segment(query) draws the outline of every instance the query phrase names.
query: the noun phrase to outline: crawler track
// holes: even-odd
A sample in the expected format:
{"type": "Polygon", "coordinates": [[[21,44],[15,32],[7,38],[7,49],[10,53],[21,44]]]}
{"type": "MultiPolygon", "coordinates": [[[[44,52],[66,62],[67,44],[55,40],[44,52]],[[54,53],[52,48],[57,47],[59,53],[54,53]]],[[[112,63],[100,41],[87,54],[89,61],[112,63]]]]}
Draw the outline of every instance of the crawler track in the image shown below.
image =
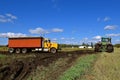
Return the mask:
{"type": "Polygon", "coordinates": [[[26,79],[32,71],[33,71],[38,67],[36,66],[41,66],[41,65],[46,67],[51,63],[54,61],[55,61],[60,58],[70,57],[70,61],[69,62],[73,61],[74,60],[79,56],[85,55],[88,54],[94,54],[94,51],[88,50],[86,51],[80,51],[64,52],[58,52],[57,54],[45,53],[33,53],[29,54],[31,53],[23,54],[11,54],[7,52],[0,52],[2,54],[4,54],[10,56],[14,55],[17,56],[27,56],[32,54],[34,56],[32,56],[25,58],[15,59],[13,60],[9,63],[5,65],[0,64],[0,80],[26,80],[26,79]]]}

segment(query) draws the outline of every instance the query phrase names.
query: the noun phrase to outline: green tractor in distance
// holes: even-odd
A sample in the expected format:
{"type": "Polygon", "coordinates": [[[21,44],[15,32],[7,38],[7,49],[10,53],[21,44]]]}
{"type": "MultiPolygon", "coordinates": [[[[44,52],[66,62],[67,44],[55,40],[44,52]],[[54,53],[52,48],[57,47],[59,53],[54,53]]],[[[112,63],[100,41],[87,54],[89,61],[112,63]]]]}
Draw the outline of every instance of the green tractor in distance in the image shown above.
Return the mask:
{"type": "Polygon", "coordinates": [[[95,44],[95,50],[94,48],[95,52],[113,52],[114,50],[114,48],[111,42],[111,38],[108,38],[102,37],[101,40],[102,41],[95,44]]]}

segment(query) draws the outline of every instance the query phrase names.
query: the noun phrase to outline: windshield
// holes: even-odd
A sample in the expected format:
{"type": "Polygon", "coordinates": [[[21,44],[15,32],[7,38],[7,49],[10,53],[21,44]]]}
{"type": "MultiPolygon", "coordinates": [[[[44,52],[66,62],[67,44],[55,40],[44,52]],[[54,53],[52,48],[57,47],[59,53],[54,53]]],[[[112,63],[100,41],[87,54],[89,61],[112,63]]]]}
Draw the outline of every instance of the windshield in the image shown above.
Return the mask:
{"type": "Polygon", "coordinates": [[[48,40],[46,40],[44,41],[50,43],[52,41],[48,40]]]}
{"type": "Polygon", "coordinates": [[[102,42],[109,42],[109,39],[107,38],[102,38],[102,42]]]}

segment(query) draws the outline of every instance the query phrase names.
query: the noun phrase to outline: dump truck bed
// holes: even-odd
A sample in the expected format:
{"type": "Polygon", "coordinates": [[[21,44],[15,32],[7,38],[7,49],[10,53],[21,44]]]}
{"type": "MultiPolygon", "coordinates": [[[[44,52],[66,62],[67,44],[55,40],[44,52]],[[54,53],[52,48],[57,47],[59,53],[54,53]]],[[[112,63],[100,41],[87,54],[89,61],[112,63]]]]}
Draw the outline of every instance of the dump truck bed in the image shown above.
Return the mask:
{"type": "Polygon", "coordinates": [[[39,48],[43,47],[42,40],[43,42],[43,38],[41,37],[19,37],[17,38],[9,38],[8,43],[8,47],[11,48],[38,48],[39,46],[39,48]]]}

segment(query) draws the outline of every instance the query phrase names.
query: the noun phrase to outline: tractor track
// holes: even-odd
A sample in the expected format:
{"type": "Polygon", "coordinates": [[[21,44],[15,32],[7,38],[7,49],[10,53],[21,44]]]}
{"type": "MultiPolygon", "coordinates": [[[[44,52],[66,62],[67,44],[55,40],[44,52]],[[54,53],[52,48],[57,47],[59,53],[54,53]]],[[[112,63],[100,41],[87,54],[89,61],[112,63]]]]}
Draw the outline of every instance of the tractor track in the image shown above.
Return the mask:
{"type": "MultiPolygon", "coordinates": [[[[26,80],[30,73],[36,69],[38,65],[39,66],[46,66],[44,67],[50,66],[48,65],[54,61],[58,60],[60,58],[70,57],[70,59],[68,63],[69,63],[74,60],[79,56],[85,55],[88,54],[95,54],[95,52],[90,50],[86,50],[88,51],[80,51],[64,52],[58,52],[57,54],[45,53],[33,53],[35,55],[31,57],[24,58],[13,60],[9,63],[5,65],[0,64],[0,80],[26,80]]],[[[17,56],[21,55],[25,56],[33,54],[32,53],[30,54],[31,53],[23,54],[11,54],[6,51],[1,51],[0,54],[9,55],[7,56],[17,55],[17,56]]]]}

